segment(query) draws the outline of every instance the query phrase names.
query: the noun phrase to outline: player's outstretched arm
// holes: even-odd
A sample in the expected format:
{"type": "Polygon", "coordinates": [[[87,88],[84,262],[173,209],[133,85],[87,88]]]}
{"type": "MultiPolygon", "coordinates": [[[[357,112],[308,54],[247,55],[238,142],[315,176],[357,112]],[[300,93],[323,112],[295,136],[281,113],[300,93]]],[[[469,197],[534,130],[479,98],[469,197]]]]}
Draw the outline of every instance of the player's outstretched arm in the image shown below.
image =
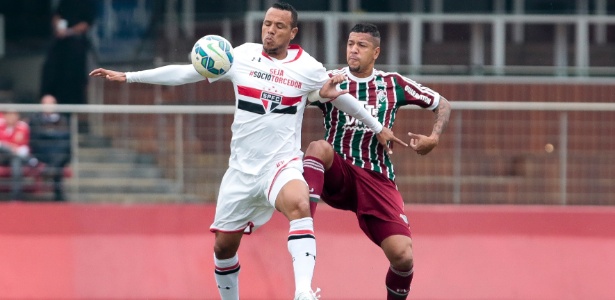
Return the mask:
{"type": "Polygon", "coordinates": [[[102,68],[97,68],[89,73],[89,76],[94,77],[101,77],[110,81],[124,82],[128,81],[126,79],[126,75],[124,72],[120,72],[111,70],[109,70],[102,68]]]}
{"type": "Polygon", "coordinates": [[[410,147],[416,152],[421,155],[425,155],[432,151],[438,144],[440,136],[446,127],[448,123],[450,116],[451,108],[450,104],[446,98],[442,97],[439,102],[438,106],[434,111],[435,115],[436,115],[431,135],[429,136],[422,135],[409,132],[408,134],[410,137],[410,147]]]}
{"type": "Polygon", "coordinates": [[[191,64],[187,64],[185,65],[169,65],[152,69],[134,72],[128,72],[124,73],[100,68],[95,70],[90,73],[90,76],[103,77],[111,81],[116,81],[132,83],[142,83],[164,85],[179,85],[201,81],[206,79],[197,72],[191,64]]]}

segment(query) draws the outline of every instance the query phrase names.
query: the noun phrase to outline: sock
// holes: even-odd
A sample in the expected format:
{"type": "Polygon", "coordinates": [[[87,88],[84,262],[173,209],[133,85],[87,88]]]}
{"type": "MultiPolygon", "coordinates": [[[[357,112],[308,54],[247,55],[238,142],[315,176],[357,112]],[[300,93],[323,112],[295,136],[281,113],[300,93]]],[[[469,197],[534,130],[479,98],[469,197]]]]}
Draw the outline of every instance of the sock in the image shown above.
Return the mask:
{"type": "Polygon", "coordinates": [[[220,296],[222,300],[239,300],[239,287],[238,283],[240,267],[237,253],[234,257],[227,259],[217,259],[214,254],[215,276],[220,296]]]}
{"type": "Polygon", "coordinates": [[[413,267],[408,271],[399,271],[395,269],[391,266],[388,271],[386,277],[387,296],[387,300],[403,300],[407,299],[410,289],[411,282],[413,277],[413,267]]]}
{"type": "Polygon", "coordinates": [[[293,264],[295,279],[296,294],[305,291],[311,291],[311,284],[314,271],[316,256],[316,244],[313,227],[313,219],[309,217],[298,219],[290,221],[290,227],[288,239],[288,249],[293,259],[293,264]]]}
{"type": "Polygon", "coordinates": [[[310,204],[310,208],[311,216],[314,217],[315,211],[319,200],[322,193],[324,182],[324,172],[325,170],[323,162],[319,159],[315,157],[311,156],[306,156],[303,163],[304,165],[304,172],[303,174],[306,181],[310,190],[310,196],[309,194],[310,204]]]}

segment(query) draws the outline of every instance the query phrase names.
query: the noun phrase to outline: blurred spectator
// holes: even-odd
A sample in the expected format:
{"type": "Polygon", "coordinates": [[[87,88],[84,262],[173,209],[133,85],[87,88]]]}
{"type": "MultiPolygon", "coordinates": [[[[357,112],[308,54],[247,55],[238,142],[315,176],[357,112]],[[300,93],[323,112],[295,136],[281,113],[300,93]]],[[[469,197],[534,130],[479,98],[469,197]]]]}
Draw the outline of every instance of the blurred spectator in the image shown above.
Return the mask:
{"type": "Polygon", "coordinates": [[[56,112],[55,108],[57,101],[55,97],[51,95],[44,95],[41,100],[43,107],[43,112],[33,114],[30,118],[29,123],[31,130],[31,136],[30,143],[32,155],[45,164],[43,175],[52,179],[54,196],[54,201],[65,201],[62,183],[64,175],[64,169],[69,163],[71,159],[70,128],[69,127],[68,118],[64,115],[56,112]]]}
{"type": "Polygon", "coordinates": [[[10,165],[11,169],[11,200],[22,200],[23,172],[22,166],[25,162],[34,167],[37,163],[36,159],[30,156],[29,140],[30,138],[30,129],[27,123],[21,120],[18,112],[14,111],[3,112],[3,116],[0,120],[0,164],[5,165],[10,165]]]}
{"type": "Polygon", "coordinates": [[[93,23],[95,16],[95,2],[91,0],[61,0],[52,18],[52,26],[54,37],[51,47],[48,52],[42,69],[41,88],[41,95],[50,94],[54,95],[60,104],[83,104],[87,103],[86,89],[88,76],[87,60],[90,44],[87,34],[93,23]]]}

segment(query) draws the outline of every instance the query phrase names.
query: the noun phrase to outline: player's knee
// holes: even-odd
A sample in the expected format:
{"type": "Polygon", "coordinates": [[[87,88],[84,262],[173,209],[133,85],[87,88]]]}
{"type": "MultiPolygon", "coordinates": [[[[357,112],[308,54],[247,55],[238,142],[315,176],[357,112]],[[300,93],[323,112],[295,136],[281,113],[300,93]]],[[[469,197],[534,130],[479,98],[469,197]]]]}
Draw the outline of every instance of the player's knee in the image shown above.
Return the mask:
{"type": "Polygon", "coordinates": [[[390,258],[390,262],[393,267],[399,270],[409,270],[413,267],[414,263],[413,262],[413,258],[412,249],[410,248],[406,248],[394,253],[390,258]]]}
{"type": "Polygon", "coordinates": [[[305,217],[310,216],[310,210],[309,199],[310,198],[297,196],[292,198],[292,204],[290,205],[289,218],[290,219],[297,219],[305,217]]]}
{"type": "Polygon", "coordinates": [[[310,209],[309,198],[302,197],[298,197],[296,200],[296,210],[303,215],[305,215],[305,213],[310,213],[310,209]]]}
{"type": "Polygon", "coordinates": [[[234,234],[231,236],[225,236],[218,234],[216,237],[214,245],[214,252],[215,256],[219,259],[225,259],[233,257],[236,253],[239,247],[241,236],[234,234]]]}
{"type": "Polygon", "coordinates": [[[290,220],[306,217],[310,216],[310,209],[308,189],[304,181],[296,180],[292,180],[285,185],[277,196],[276,203],[276,208],[286,216],[290,220]]]}
{"type": "Polygon", "coordinates": [[[225,259],[230,258],[234,256],[236,252],[232,247],[228,247],[227,245],[221,245],[217,243],[214,246],[214,253],[217,259],[225,259]]]}
{"type": "Polygon", "coordinates": [[[305,196],[296,193],[294,194],[287,194],[283,200],[284,204],[281,206],[284,208],[279,210],[290,220],[292,220],[310,216],[310,210],[309,199],[306,194],[305,196]]]}
{"type": "Polygon", "coordinates": [[[321,160],[325,160],[331,153],[332,147],[327,141],[323,140],[320,140],[316,141],[311,141],[306,150],[306,156],[312,156],[320,158],[321,160]]]}
{"type": "Polygon", "coordinates": [[[414,265],[413,261],[413,257],[412,244],[410,240],[406,243],[400,244],[387,250],[387,256],[390,262],[393,267],[399,270],[410,270],[414,265]]]}

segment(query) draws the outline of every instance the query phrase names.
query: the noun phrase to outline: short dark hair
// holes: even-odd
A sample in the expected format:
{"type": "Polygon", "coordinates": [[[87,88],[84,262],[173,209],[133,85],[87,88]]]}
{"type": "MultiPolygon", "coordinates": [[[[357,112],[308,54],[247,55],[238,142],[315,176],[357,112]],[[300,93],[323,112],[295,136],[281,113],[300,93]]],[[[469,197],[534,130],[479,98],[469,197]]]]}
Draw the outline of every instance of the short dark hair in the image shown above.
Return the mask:
{"type": "Polygon", "coordinates": [[[278,3],[274,3],[271,7],[276,9],[283,10],[291,12],[291,28],[293,28],[297,27],[298,19],[298,14],[296,10],[291,4],[284,2],[276,2],[278,3]]]}
{"type": "Polygon", "coordinates": [[[380,33],[376,25],[369,23],[357,23],[351,30],[351,32],[362,33],[369,33],[372,37],[380,39],[380,33]]]}

